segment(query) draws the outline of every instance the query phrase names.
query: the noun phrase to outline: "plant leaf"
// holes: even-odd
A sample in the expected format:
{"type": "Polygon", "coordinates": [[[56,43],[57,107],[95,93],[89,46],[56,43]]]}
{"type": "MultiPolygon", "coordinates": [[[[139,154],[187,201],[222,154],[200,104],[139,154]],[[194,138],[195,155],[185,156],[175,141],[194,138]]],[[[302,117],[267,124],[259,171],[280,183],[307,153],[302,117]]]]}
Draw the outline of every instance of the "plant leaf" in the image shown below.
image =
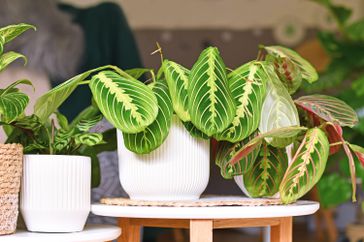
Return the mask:
{"type": "Polygon", "coordinates": [[[364,148],[360,146],[353,144],[349,144],[349,146],[354,153],[357,157],[363,167],[364,167],[364,148]]]}
{"type": "Polygon", "coordinates": [[[130,78],[126,78],[112,71],[102,71],[93,76],[90,82],[90,88],[93,94],[95,100],[101,112],[110,123],[125,133],[137,133],[142,131],[156,119],[158,111],[158,106],[156,97],[150,88],[137,80],[130,78]]]}
{"type": "Polygon", "coordinates": [[[268,55],[266,59],[267,61],[273,65],[276,72],[279,78],[290,94],[294,94],[301,85],[302,81],[302,75],[300,70],[297,65],[294,64],[289,58],[285,57],[275,57],[271,55],[268,55]]]}
{"type": "Polygon", "coordinates": [[[27,58],[23,55],[12,51],[5,53],[0,56],[0,72],[2,71],[10,64],[14,61],[20,58],[22,58],[24,60],[24,64],[25,66],[27,62],[27,58]]]}
{"type": "Polygon", "coordinates": [[[94,117],[100,114],[102,114],[96,105],[91,105],[87,107],[76,116],[72,121],[70,125],[70,128],[74,128],[82,120],[86,120],[94,117]]]}
{"type": "Polygon", "coordinates": [[[11,123],[13,121],[24,112],[25,109],[29,102],[29,98],[26,94],[19,92],[9,92],[5,93],[5,92],[0,95],[0,120],[7,123],[11,123]]]}
{"type": "Polygon", "coordinates": [[[280,185],[288,165],[288,158],[283,149],[278,149],[270,146],[265,142],[263,142],[262,148],[258,157],[257,157],[252,165],[252,169],[248,170],[243,176],[243,179],[245,187],[251,197],[270,197],[275,195],[279,190],[280,185]]]}
{"type": "Polygon", "coordinates": [[[0,35],[4,41],[3,44],[10,42],[12,40],[27,30],[32,29],[36,30],[36,28],[32,25],[22,23],[14,25],[9,25],[0,29],[0,35]]]}
{"type": "Polygon", "coordinates": [[[76,124],[76,128],[81,131],[83,132],[87,132],[88,131],[103,119],[103,116],[101,115],[95,115],[97,116],[89,117],[86,119],[82,119],[76,124]]]}
{"type": "Polygon", "coordinates": [[[261,114],[258,110],[261,110],[266,93],[266,80],[268,79],[267,74],[264,70],[261,62],[252,61],[229,73],[228,78],[231,92],[237,105],[236,114],[231,124],[222,132],[213,136],[218,140],[225,140],[234,143],[243,140],[254,132],[258,128],[261,114]]]}
{"type": "Polygon", "coordinates": [[[157,117],[153,123],[145,128],[144,130],[138,133],[134,134],[123,133],[124,143],[126,148],[133,152],[140,154],[144,154],[149,153],[159,147],[164,141],[168,136],[171,124],[173,112],[172,101],[169,95],[168,90],[168,86],[164,80],[158,80],[154,85],[152,89],[157,98],[158,102],[158,113],[157,117]]]}
{"type": "Polygon", "coordinates": [[[83,133],[75,136],[75,141],[76,145],[80,145],[93,146],[97,145],[101,143],[103,143],[103,138],[102,134],[98,133],[83,133]]]}
{"type": "Polygon", "coordinates": [[[308,61],[303,58],[296,52],[290,49],[280,46],[265,46],[264,49],[271,55],[282,58],[288,58],[293,64],[297,65],[302,75],[302,79],[310,83],[317,81],[318,77],[318,75],[315,69],[308,61]]]}
{"type": "Polygon", "coordinates": [[[21,84],[32,86],[34,89],[34,87],[31,81],[24,79],[22,80],[20,80],[16,81],[10,85],[8,87],[3,90],[5,91],[1,93],[3,93],[7,92],[11,90],[17,86],[21,84]]]}
{"type": "Polygon", "coordinates": [[[339,174],[333,173],[328,175],[323,175],[319,182],[317,184],[317,189],[318,189],[320,205],[321,205],[325,208],[335,208],[341,204],[346,202],[350,199],[351,195],[351,188],[350,183],[346,177],[341,177],[339,174]]]}
{"type": "Polygon", "coordinates": [[[252,139],[233,155],[229,161],[232,165],[233,165],[239,161],[247,156],[256,149],[260,149],[259,148],[265,138],[275,138],[279,137],[284,138],[297,136],[298,134],[307,129],[306,127],[292,126],[290,127],[285,127],[272,130],[269,132],[261,134],[257,136],[252,139]]]}
{"type": "Polygon", "coordinates": [[[188,111],[188,93],[189,79],[190,71],[181,65],[169,60],[164,60],[164,70],[165,78],[167,82],[171,98],[172,98],[173,108],[178,117],[184,122],[190,121],[190,115],[188,111]]]}
{"type": "Polygon", "coordinates": [[[292,160],[286,172],[279,189],[282,202],[286,204],[294,202],[308,192],[320,179],[324,171],[329,153],[329,142],[324,132],[318,128],[315,128],[308,130],[302,142],[292,160]]]}
{"type": "MultiPolygon", "coordinates": [[[[262,133],[266,133],[272,130],[284,127],[299,126],[300,124],[297,110],[294,104],[292,99],[287,90],[283,85],[274,71],[272,65],[268,65],[264,67],[267,73],[268,77],[268,91],[261,110],[261,117],[259,127],[259,131],[262,133]]],[[[266,138],[266,141],[275,147],[282,148],[293,142],[294,136],[290,137],[283,138],[279,137],[275,137],[274,139],[266,138]]]]}
{"type": "Polygon", "coordinates": [[[58,123],[62,129],[67,130],[69,127],[68,121],[66,116],[65,116],[59,112],[55,112],[58,122],[58,123]]]}
{"type": "Polygon", "coordinates": [[[210,137],[213,135],[223,131],[229,126],[235,116],[236,106],[228,86],[225,68],[225,66],[217,48],[213,47],[207,47],[200,55],[197,61],[192,68],[190,76],[190,83],[188,88],[189,104],[189,111],[191,118],[191,122],[200,130],[210,137]]]}
{"type": "Polygon", "coordinates": [[[347,126],[351,127],[355,126],[358,122],[358,118],[356,113],[351,107],[341,100],[334,97],[324,95],[320,95],[316,94],[316,95],[303,96],[295,100],[295,104],[299,107],[307,111],[315,114],[324,120],[342,126],[347,126]]]}
{"type": "Polygon", "coordinates": [[[222,176],[226,179],[231,179],[235,176],[243,174],[250,170],[253,164],[259,153],[261,143],[259,142],[255,148],[247,155],[237,162],[232,165],[229,161],[230,161],[233,156],[235,156],[237,151],[238,151],[256,135],[253,135],[246,139],[246,140],[235,143],[225,142],[220,142],[218,148],[216,157],[215,162],[218,167],[220,167],[220,172],[222,176]]]}
{"type": "Polygon", "coordinates": [[[150,72],[154,69],[142,68],[135,68],[131,69],[125,70],[125,74],[126,73],[136,79],[138,79],[146,73],[150,72]]]}
{"type": "Polygon", "coordinates": [[[205,140],[209,139],[209,137],[200,130],[195,127],[192,123],[193,122],[183,122],[183,124],[186,129],[190,134],[192,136],[196,138],[206,139],[205,140]]]}

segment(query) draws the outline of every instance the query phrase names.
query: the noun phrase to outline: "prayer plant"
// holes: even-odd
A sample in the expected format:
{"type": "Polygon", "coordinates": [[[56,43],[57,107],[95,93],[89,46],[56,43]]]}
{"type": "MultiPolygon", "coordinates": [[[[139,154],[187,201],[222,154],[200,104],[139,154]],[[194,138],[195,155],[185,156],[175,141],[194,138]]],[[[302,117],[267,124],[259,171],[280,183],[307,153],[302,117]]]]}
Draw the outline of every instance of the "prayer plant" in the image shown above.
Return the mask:
{"type": "MultiPolygon", "coordinates": [[[[164,59],[161,53],[162,64],[156,75],[152,69],[133,69],[124,71],[114,66],[100,67],[81,74],[65,82],[42,96],[36,104],[35,112],[41,121],[54,112],[78,85],[89,85],[96,105],[107,120],[123,133],[124,143],[129,150],[139,154],[149,153],[158,148],[168,136],[174,113],[193,137],[205,139],[214,138],[222,142],[216,161],[224,178],[231,178],[242,175],[248,194],[253,197],[267,197],[279,194],[284,203],[293,202],[309,191],[319,180],[325,168],[328,156],[343,148],[349,158],[352,180],[355,181],[355,169],[352,152],[364,161],[364,148],[350,144],[342,138],[342,127],[353,127],[357,122],[357,116],[353,109],[337,98],[321,95],[310,95],[293,100],[291,96],[300,86],[302,82],[313,83],[318,79],[317,73],[311,65],[292,50],[279,46],[260,46],[257,60],[246,63],[234,70],[227,69],[216,47],[209,47],[203,50],[196,62],[190,70],[173,61],[164,59]],[[149,72],[152,80],[149,84],[142,83],[137,79],[149,72]]],[[[353,182],[353,194],[355,194],[355,182],[353,182]]]]}

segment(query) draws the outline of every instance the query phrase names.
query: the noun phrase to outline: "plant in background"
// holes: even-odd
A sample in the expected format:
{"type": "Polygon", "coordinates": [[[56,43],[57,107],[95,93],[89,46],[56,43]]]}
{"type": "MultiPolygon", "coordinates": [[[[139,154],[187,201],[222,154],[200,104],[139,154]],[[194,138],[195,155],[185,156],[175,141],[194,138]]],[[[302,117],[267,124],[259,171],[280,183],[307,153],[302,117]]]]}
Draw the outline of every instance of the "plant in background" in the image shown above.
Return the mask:
{"type": "MultiPolygon", "coordinates": [[[[0,89],[0,125],[9,123],[13,121],[18,117],[22,115],[29,101],[29,97],[25,94],[21,92],[16,87],[21,84],[28,85],[32,85],[31,81],[25,80],[19,80],[8,86],[0,89]]],[[[4,46],[8,43],[13,40],[24,32],[30,29],[35,29],[35,27],[31,25],[25,24],[19,24],[15,25],[11,25],[1,28],[0,29],[0,72],[4,71],[12,62],[20,58],[24,60],[26,65],[27,60],[25,56],[21,54],[11,51],[4,53],[4,46]]]]}
{"type": "MultiPolygon", "coordinates": [[[[364,135],[363,103],[364,87],[364,18],[353,22],[349,21],[353,10],[338,4],[334,4],[331,0],[314,0],[326,9],[331,15],[337,26],[337,30],[327,31],[319,31],[318,38],[323,48],[330,59],[330,63],[320,75],[319,81],[312,85],[304,86],[304,90],[309,93],[321,91],[319,92],[329,93],[338,97],[346,102],[358,112],[359,116],[359,123],[352,129],[345,129],[345,135],[346,139],[357,144],[364,145],[363,139],[364,135]]],[[[338,167],[336,162],[329,162],[330,165],[318,185],[318,189],[320,197],[320,201],[324,207],[333,207],[349,200],[350,196],[349,168],[344,161],[343,154],[339,152],[333,156],[330,160],[341,161],[338,167]]],[[[364,168],[356,162],[356,167],[357,175],[362,181],[364,178],[364,168]]]]}

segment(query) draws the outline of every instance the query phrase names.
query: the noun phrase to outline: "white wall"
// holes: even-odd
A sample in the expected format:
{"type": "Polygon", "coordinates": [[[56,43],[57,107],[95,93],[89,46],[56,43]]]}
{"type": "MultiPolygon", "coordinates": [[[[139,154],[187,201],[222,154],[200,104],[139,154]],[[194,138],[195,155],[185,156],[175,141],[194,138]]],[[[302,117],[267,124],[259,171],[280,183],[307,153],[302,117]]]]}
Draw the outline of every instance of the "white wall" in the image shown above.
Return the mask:
{"type": "MultiPolygon", "coordinates": [[[[167,29],[176,28],[184,29],[207,28],[245,29],[253,27],[258,28],[270,27],[287,21],[293,22],[297,25],[302,25],[306,27],[317,26],[324,28],[329,28],[333,25],[327,21],[327,16],[322,8],[308,0],[112,0],[121,4],[128,17],[129,22],[134,29],[163,28],[167,29]]],[[[364,6],[363,1],[359,0],[340,0],[341,3],[355,9],[354,14],[354,18],[359,18],[362,14],[361,10],[364,6]]],[[[78,6],[89,6],[103,1],[98,0],[64,0],[64,2],[68,2],[78,6]]]]}

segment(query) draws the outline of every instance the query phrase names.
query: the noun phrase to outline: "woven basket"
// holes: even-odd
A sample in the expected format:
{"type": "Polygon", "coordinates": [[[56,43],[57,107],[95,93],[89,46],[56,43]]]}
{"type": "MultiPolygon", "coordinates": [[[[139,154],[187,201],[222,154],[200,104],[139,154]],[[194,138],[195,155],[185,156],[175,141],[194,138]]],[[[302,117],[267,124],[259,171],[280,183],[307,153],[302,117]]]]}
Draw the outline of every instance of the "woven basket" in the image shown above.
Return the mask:
{"type": "Polygon", "coordinates": [[[22,171],[23,151],[23,147],[18,144],[0,144],[0,234],[10,234],[15,232],[17,223],[18,213],[19,190],[20,186],[22,171]]]}

